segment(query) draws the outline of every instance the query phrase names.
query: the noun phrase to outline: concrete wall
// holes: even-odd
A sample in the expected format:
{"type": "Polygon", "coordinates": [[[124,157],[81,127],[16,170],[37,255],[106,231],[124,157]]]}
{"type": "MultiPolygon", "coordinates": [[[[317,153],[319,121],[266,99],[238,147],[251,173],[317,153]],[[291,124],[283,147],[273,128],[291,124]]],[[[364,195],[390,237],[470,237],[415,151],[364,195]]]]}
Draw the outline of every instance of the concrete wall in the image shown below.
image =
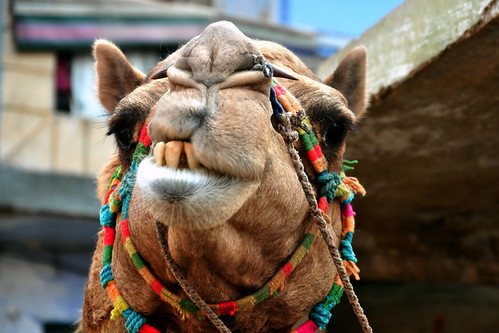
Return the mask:
{"type": "Polygon", "coordinates": [[[358,39],[353,41],[321,65],[318,70],[319,77],[325,78],[336,68],[339,62],[350,49],[359,45],[365,45],[369,51],[368,90],[371,94],[376,94],[382,90],[406,79],[408,75],[416,71],[437,56],[449,46],[467,35],[468,30],[484,21],[488,20],[497,13],[496,1],[488,0],[406,0],[403,4],[385,17],[372,28],[367,31],[358,39]]]}
{"type": "MultiPolygon", "coordinates": [[[[370,90],[373,94],[370,107],[357,132],[351,136],[346,158],[361,160],[352,175],[358,176],[368,190],[368,196],[355,202],[358,212],[358,231],[353,243],[360,258],[360,265],[364,279],[402,281],[428,281],[499,284],[499,186],[499,160],[497,152],[499,141],[499,105],[497,100],[499,83],[499,1],[418,1],[408,0],[346,49],[363,43],[368,49],[370,90]]],[[[338,61],[345,50],[322,66],[324,74],[332,70],[328,67],[338,61]]]]}

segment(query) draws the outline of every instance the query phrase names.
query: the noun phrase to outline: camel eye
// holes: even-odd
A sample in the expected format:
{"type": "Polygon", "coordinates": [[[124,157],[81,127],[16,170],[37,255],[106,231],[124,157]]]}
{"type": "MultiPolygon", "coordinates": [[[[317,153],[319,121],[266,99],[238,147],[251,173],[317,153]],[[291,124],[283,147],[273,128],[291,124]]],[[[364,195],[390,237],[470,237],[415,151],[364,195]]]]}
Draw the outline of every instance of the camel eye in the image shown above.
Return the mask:
{"type": "Polygon", "coordinates": [[[129,149],[132,143],[133,139],[133,134],[131,130],[127,128],[125,128],[120,131],[116,133],[115,134],[116,139],[122,149],[125,150],[129,149]]]}
{"type": "Polygon", "coordinates": [[[346,133],[346,128],[342,125],[335,122],[333,122],[330,126],[325,129],[323,136],[324,140],[327,146],[332,147],[336,147],[340,145],[343,141],[345,137],[346,133]]]}
{"type": "Polygon", "coordinates": [[[126,151],[130,149],[133,143],[133,132],[130,128],[126,127],[123,127],[115,126],[109,130],[107,134],[107,135],[111,135],[114,134],[117,142],[119,146],[120,146],[122,150],[126,151]]]}

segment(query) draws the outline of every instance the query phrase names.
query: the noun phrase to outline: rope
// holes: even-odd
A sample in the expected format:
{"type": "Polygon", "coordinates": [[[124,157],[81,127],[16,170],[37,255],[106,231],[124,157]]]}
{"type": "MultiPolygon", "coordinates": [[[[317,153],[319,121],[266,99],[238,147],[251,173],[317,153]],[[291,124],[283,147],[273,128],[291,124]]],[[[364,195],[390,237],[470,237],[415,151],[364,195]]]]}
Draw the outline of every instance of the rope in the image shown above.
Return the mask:
{"type": "Polygon", "coordinates": [[[333,259],[334,264],[337,270],[344,287],[344,290],[362,328],[364,333],[372,333],[373,331],[356,295],[344,265],[338,248],[335,246],[333,237],[328,229],[327,223],[324,218],[322,211],[318,208],[317,201],[313,188],[309,180],[298,152],[294,147],[294,143],[298,138],[298,134],[293,128],[288,113],[283,113],[280,118],[281,122],[278,126],[279,131],[283,137],[296,172],[305,194],[308,203],[310,207],[310,212],[318,226],[333,259]]]}
{"type": "Polygon", "coordinates": [[[185,278],[181,272],[179,268],[172,258],[168,248],[168,244],[164,234],[161,230],[162,225],[157,221],[155,219],[155,224],[157,236],[162,250],[165,261],[168,267],[184,291],[189,297],[204,313],[212,323],[220,332],[229,333],[231,332],[223,322],[213,311],[208,305],[188,282],[185,278]]]}

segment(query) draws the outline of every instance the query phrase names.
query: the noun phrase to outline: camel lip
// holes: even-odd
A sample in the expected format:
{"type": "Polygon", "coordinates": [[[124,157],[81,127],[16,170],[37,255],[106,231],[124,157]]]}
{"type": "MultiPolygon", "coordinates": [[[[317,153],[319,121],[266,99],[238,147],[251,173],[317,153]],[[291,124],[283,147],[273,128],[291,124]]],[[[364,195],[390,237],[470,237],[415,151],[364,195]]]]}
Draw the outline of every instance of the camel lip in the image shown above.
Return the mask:
{"type": "Polygon", "coordinates": [[[213,172],[205,169],[173,169],[155,164],[153,157],[148,157],[141,162],[137,171],[136,185],[150,212],[154,219],[167,225],[176,226],[192,229],[207,229],[221,224],[227,221],[231,216],[237,212],[246,201],[257,189],[260,181],[253,181],[213,172]]]}
{"type": "Polygon", "coordinates": [[[137,185],[145,190],[157,200],[170,203],[181,203],[182,201],[209,195],[214,192],[226,191],[235,186],[239,186],[246,181],[239,178],[229,175],[220,174],[205,168],[191,169],[183,169],[172,168],[165,166],[158,166],[154,161],[153,157],[148,157],[142,161],[139,167],[137,175],[137,185]]]}

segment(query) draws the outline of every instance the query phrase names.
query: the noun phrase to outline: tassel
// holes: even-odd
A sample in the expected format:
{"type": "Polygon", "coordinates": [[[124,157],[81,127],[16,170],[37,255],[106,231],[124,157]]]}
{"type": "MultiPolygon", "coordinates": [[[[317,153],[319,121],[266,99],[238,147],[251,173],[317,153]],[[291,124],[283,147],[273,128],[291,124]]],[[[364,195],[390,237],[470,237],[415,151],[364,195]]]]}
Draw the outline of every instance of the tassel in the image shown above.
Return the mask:
{"type": "Polygon", "coordinates": [[[351,189],[354,193],[358,193],[362,195],[363,197],[366,193],[366,191],[364,188],[359,182],[357,178],[353,177],[344,177],[342,181],[344,185],[351,189]]]}
{"type": "Polygon", "coordinates": [[[352,275],[354,276],[355,280],[360,280],[360,275],[359,277],[360,270],[356,264],[355,263],[355,262],[348,260],[344,260],[343,263],[347,272],[349,276],[352,275]]]}

